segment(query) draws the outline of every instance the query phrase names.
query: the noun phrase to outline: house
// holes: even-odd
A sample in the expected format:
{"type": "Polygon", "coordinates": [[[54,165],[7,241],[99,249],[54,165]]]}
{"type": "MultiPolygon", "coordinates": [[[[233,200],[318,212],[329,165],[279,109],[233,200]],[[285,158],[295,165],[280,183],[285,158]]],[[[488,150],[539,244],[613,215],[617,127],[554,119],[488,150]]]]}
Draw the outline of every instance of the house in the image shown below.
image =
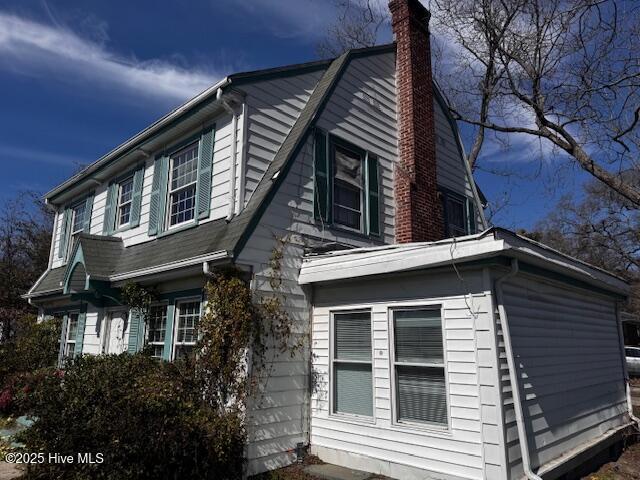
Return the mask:
{"type": "Polygon", "coordinates": [[[392,0],[391,6],[396,43],[348,51],[336,59],[230,75],[137,134],[47,194],[47,203],[56,211],[49,267],[25,296],[43,315],[63,318],[60,358],[88,354],[135,352],[150,345],[155,355],[168,361],[189,353],[194,345],[208,271],[231,263],[248,272],[252,289],[257,294],[270,294],[270,256],[278,245],[284,245],[282,278],[287,294],[286,308],[302,336],[311,338],[306,351],[296,357],[277,359],[262,403],[252,406],[249,427],[248,474],[257,473],[293,462],[297,445],[304,444],[330,462],[382,472],[399,478],[518,478],[523,470],[518,453],[532,451],[530,464],[536,466],[589,445],[604,446],[629,422],[615,302],[626,295],[626,284],[605,273],[502,230],[486,230],[480,197],[465,157],[455,123],[431,75],[427,12],[417,0],[392,0]],[[536,385],[524,387],[522,405],[510,389],[527,337],[542,339],[536,327],[518,325],[518,313],[513,313],[513,346],[508,346],[504,312],[494,316],[495,305],[511,315],[511,302],[535,302],[545,314],[553,310],[549,304],[572,320],[584,316],[586,328],[559,327],[551,349],[569,363],[555,366],[556,356],[535,367],[535,375],[558,371],[554,381],[536,376],[536,385]],[[561,422],[567,411],[553,408],[553,423],[539,436],[541,402],[530,401],[540,387],[556,408],[564,399],[564,377],[580,370],[583,383],[572,377],[577,388],[594,390],[578,407],[580,414],[561,422]],[[161,295],[145,322],[130,313],[118,291],[128,282],[155,287],[161,295]],[[573,352],[599,342],[594,335],[607,337],[598,369],[598,382],[589,384],[573,352]],[[490,284],[515,258],[522,264],[504,284],[504,303],[495,297],[490,284]],[[396,341],[404,323],[409,358],[396,341]],[[538,289],[557,303],[547,304],[534,293],[538,289]],[[560,285],[545,283],[548,269],[560,285]],[[531,438],[530,450],[518,438],[531,438]],[[404,368],[415,368],[413,377],[404,368]]]}

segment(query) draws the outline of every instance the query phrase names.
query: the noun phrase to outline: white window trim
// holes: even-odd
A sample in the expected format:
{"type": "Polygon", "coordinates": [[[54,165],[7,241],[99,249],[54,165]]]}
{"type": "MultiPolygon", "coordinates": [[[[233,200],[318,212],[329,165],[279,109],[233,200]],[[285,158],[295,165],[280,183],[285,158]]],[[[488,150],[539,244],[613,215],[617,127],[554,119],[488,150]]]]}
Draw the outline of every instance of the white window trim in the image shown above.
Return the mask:
{"type": "Polygon", "coordinates": [[[86,200],[83,200],[74,204],[70,207],[71,213],[71,219],[69,227],[68,237],[67,242],[67,246],[66,261],[69,261],[72,252],[74,247],[74,235],[80,235],[84,230],[85,219],[83,218],[83,221],[80,230],[74,231],[74,226],[77,214],[76,209],[83,206],[83,217],[86,215],[86,200]]]}
{"type": "MultiPolygon", "coordinates": [[[[191,297],[186,297],[175,299],[173,311],[173,325],[171,343],[171,353],[170,357],[171,361],[175,361],[176,350],[176,346],[182,345],[183,346],[195,346],[197,342],[177,342],[177,337],[180,312],[179,307],[181,303],[199,302],[199,317],[202,318],[203,310],[203,305],[202,296],[193,296],[191,297]]],[[[196,329],[196,335],[197,333],[197,327],[196,329]]]]}
{"type": "Polygon", "coordinates": [[[375,387],[376,383],[374,363],[375,359],[374,330],[374,320],[373,309],[369,307],[356,308],[332,309],[330,313],[329,340],[329,370],[328,374],[329,382],[328,410],[330,418],[348,422],[376,424],[376,404],[375,387]],[[334,366],[335,344],[335,314],[348,314],[351,313],[370,313],[371,355],[371,361],[338,361],[338,363],[370,364],[372,371],[372,415],[369,416],[339,412],[335,411],[334,390],[334,366]]]}
{"type": "MultiPolygon", "coordinates": [[[[443,302],[427,302],[413,303],[404,303],[392,304],[387,307],[389,354],[389,373],[391,396],[391,424],[398,429],[415,430],[449,434],[452,434],[451,423],[451,408],[447,353],[446,339],[445,318],[444,314],[445,308],[443,302]],[[447,424],[443,425],[434,423],[427,423],[398,420],[397,382],[396,375],[395,348],[394,312],[399,310],[436,310],[440,311],[441,319],[441,332],[443,343],[443,365],[432,365],[435,367],[442,368],[445,382],[445,391],[447,418],[447,424]]],[[[413,364],[400,362],[401,365],[409,365],[430,366],[431,364],[413,364]]]]}
{"type": "Polygon", "coordinates": [[[164,307],[166,319],[165,320],[165,339],[161,342],[149,342],[149,320],[145,321],[144,324],[145,331],[144,333],[145,345],[156,346],[163,346],[163,357],[153,357],[156,358],[164,359],[164,350],[166,347],[166,340],[169,333],[168,329],[169,311],[169,302],[167,301],[152,303],[150,307],[152,308],[156,307],[164,307]]]}
{"type": "Polygon", "coordinates": [[[66,322],[65,339],[65,343],[63,353],[63,360],[73,357],[75,350],[76,338],[70,339],[69,336],[71,320],[71,315],[76,315],[76,336],[77,334],[77,326],[79,322],[80,311],[78,310],[66,312],[67,319],[66,322]],[[69,346],[71,343],[73,346],[74,352],[69,352],[69,346]]]}
{"type": "Polygon", "coordinates": [[[168,180],[167,187],[167,194],[165,204],[166,205],[165,218],[166,231],[168,231],[188,225],[197,221],[198,215],[198,196],[199,160],[202,147],[201,138],[181,147],[169,155],[168,164],[169,171],[167,176],[168,180]],[[173,173],[173,162],[175,154],[190,147],[197,144],[198,154],[195,158],[196,165],[196,177],[195,181],[185,186],[183,186],[172,191],[171,188],[173,173]],[[187,220],[171,225],[171,195],[186,189],[193,185],[195,187],[194,194],[194,215],[192,219],[187,220]]]}
{"type": "Polygon", "coordinates": [[[118,183],[117,201],[116,212],[116,230],[127,226],[131,223],[131,208],[133,204],[133,188],[134,176],[132,174],[119,182],[118,183]],[[131,198],[126,202],[121,203],[122,185],[128,182],[131,182],[131,198]],[[125,223],[120,223],[121,215],[120,216],[121,208],[126,205],[130,205],[129,216],[129,220],[125,223]]]}

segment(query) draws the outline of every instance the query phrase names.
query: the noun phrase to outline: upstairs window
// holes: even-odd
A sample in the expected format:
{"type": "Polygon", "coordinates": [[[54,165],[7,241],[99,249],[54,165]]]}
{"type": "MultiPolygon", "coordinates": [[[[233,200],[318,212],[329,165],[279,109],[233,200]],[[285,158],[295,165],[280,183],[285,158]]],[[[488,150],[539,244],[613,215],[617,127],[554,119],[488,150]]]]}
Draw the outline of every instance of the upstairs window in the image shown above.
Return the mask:
{"type": "Polygon", "coordinates": [[[363,199],[363,175],[362,171],[363,159],[362,155],[354,151],[333,144],[334,154],[334,188],[333,192],[334,196],[333,207],[334,223],[354,230],[361,231],[362,227],[363,199]]]}
{"type": "Polygon", "coordinates": [[[134,180],[132,176],[119,183],[117,218],[117,226],[120,227],[130,224],[133,195],[134,180]]]}
{"type": "Polygon", "coordinates": [[[314,216],[320,223],[374,236],[380,236],[380,187],[378,158],[374,154],[348,142],[318,129],[315,133],[314,164],[314,216]]]}
{"type": "Polygon", "coordinates": [[[196,188],[198,176],[198,142],[191,145],[177,152],[170,157],[170,172],[168,197],[169,201],[168,218],[168,223],[169,227],[181,224],[195,219],[196,197],[196,188]]]}
{"type": "Polygon", "coordinates": [[[69,250],[66,257],[68,257],[73,249],[79,235],[81,233],[85,230],[85,215],[87,211],[85,202],[84,201],[71,208],[71,225],[70,236],[71,240],[69,243],[69,250]]]}
{"type": "Polygon", "coordinates": [[[463,196],[444,189],[441,193],[443,201],[443,205],[445,226],[445,234],[449,237],[458,237],[476,233],[475,220],[475,209],[471,200],[463,196]]]}

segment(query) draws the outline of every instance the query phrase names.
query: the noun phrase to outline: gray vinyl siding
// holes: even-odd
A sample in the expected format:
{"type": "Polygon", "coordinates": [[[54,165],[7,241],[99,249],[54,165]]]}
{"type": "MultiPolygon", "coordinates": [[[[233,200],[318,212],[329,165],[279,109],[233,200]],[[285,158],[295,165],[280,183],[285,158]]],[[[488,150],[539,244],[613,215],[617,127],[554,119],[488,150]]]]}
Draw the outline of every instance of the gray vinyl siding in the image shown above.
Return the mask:
{"type": "Polygon", "coordinates": [[[381,183],[380,198],[382,240],[386,243],[392,243],[394,238],[393,166],[397,159],[396,93],[395,84],[395,53],[387,53],[361,58],[355,58],[350,62],[336,87],[318,121],[317,126],[336,136],[348,141],[361,148],[378,156],[381,183]]]}
{"type": "MultiPolygon", "coordinates": [[[[534,470],[570,450],[624,423],[627,409],[614,300],[596,295],[518,277],[504,286],[505,300],[515,356],[517,360],[531,460],[534,470]]],[[[507,367],[504,352],[500,352],[506,428],[506,443],[511,479],[519,478],[522,474],[521,457],[507,367]]]]}
{"type": "Polygon", "coordinates": [[[483,440],[489,429],[495,427],[495,412],[486,411],[481,393],[484,360],[478,358],[478,348],[492,351],[494,340],[484,334],[491,320],[489,299],[482,287],[482,276],[480,272],[465,275],[464,288],[454,273],[406,275],[315,287],[312,329],[312,352],[314,387],[311,404],[311,448],[327,461],[337,461],[352,468],[360,468],[397,478],[415,478],[402,469],[419,469],[435,478],[496,478],[485,474],[485,457],[488,452],[483,440]],[[394,423],[390,346],[393,341],[389,336],[390,309],[395,307],[429,305],[442,305],[449,422],[448,431],[412,427],[394,423]],[[374,417],[372,421],[345,420],[338,415],[330,414],[329,389],[330,313],[343,308],[371,308],[373,324],[374,390],[374,417]],[[341,459],[336,457],[338,450],[346,453],[341,459]]]}
{"type": "MultiPolygon", "coordinates": [[[[283,289],[286,294],[286,309],[295,324],[296,331],[306,337],[309,332],[310,298],[297,282],[304,247],[325,242],[337,241],[358,246],[367,246],[380,242],[366,237],[327,228],[315,222],[313,215],[313,137],[308,136],[301,150],[295,159],[289,172],[239,256],[237,263],[252,266],[254,274],[253,285],[257,296],[271,295],[269,259],[276,244],[275,237],[286,237],[285,257],[283,261],[283,289]]],[[[285,451],[295,448],[296,442],[306,442],[308,430],[308,350],[297,358],[278,357],[264,394],[251,413],[249,432],[249,470],[251,474],[285,465],[293,461],[294,455],[285,451]]],[[[362,102],[356,96],[358,87],[372,89],[381,84],[393,93],[393,79],[386,83],[378,78],[385,75],[378,73],[375,80],[365,78],[381,66],[377,57],[353,60],[358,63],[356,67],[348,66],[321,118],[324,127],[351,141],[366,138],[373,125],[380,123],[376,113],[363,111],[356,106],[362,102]],[[338,111],[342,117],[339,128],[333,128],[330,120],[338,111]],[[370,87],[366,87],[367,80],[372,82],[370,87]],[[368,67],[367,62],[372,62],[374,66],[368,67]]],[[[257,174],[262,173],[273,156],[259,157],[250,152],[267,153],[265,139],[253,133],[266,125],[256,123],[256,118],[262,118],[264,112],[257,112],[252,108],[249,113],[250,143],[260,138],[264,146],[260,149],[252,144],[249,148],[251,167],[257,174]]],[[[395,145],[373,151],[390,162],[395,156],[395,145]]],[[[242,88],[248,92],[247,101],[256,105],[256,100],[251,98],[259,89],[242,88]]],[[[308,91],[296,93],[296,102],[289,102],[286,109],[290,110],[308,91]]],[[[385,61],[388,75],[393,71],[393,59],[385,61]]],[[[284,120],[284,109],[277,108],[273,113],[284,120]]],[[[387,176],[387,189],[391,188],[391,176],[387,176]]],[[[281,133],[285,133],[284,125],[277,123],[281,133]]],[[[388,129],[386,124],[377,128],[381,131],[388,129]]],[[[247,186],[252,174],[247,170],[247,186]]],[[[313,74],[313,81],[317,81],[319,74],[313,74]]],[[[386,198],[391,199],[391,193],[388,189],[386,198]]],[[[391,215],[392,211],[387,206],[387,214],[391,215]]]]}
{"type": "Polygon", "coordinates": [[[446,116],[439,103],[434,98],[434,108],[436,143],[437,175],[438,186],[444,187],[469,198],[473,200],[473,195],[466,170],[464,164],[465,161],[460,154],[458,147],[458,140],[446,116]]]}
{"type": "Polygon", "coordinates": [[[246,143],[245,190],[245,204],[249,199],[299,115],[324,71],[319,70],[314,72],[254,82],[240,87],[246,94],[245,100],[248,114],[247,125],[248,134],[246,143]]]}

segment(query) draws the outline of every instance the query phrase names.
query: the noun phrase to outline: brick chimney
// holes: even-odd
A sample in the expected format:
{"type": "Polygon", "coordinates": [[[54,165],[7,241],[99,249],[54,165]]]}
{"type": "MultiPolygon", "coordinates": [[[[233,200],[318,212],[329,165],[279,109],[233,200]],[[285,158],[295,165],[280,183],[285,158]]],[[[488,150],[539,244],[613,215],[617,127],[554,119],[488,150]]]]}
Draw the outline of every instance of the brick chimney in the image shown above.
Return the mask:
{"type": "Polygon", "coordinates": [[[395,243],[401,243],[438,240],[444,238],[444,228],[442,206],[437,191],[432,73],[430,59],[430,43],[428,25],[430,13],[418,0],[390,0],[389,5],[396,44],[396,81],[398,105],[398,146],[399,160],[394,173],[394,184],[396,208],[395,215],[395,243]]]}

